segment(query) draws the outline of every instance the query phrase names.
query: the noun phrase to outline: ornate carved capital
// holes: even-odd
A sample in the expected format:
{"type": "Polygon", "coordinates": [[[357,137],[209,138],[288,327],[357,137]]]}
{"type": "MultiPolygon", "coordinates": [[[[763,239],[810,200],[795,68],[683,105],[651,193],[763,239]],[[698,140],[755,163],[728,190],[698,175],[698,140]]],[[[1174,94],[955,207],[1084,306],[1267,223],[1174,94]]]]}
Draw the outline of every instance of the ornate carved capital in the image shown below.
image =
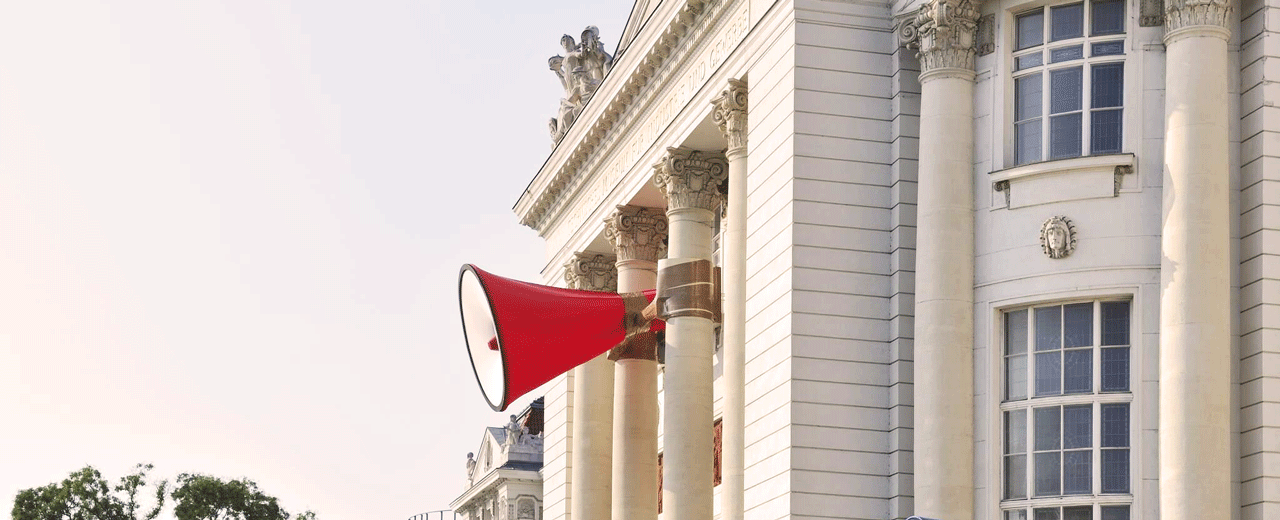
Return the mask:
{"type": "Polygon", "coordinates": [[[616,260],[613,256],[586,252],[575,253],[574,258],[565,264],[565,278],[568,288],[604,292],[617,292],[617,281],[616,260]]]}
{"type": "Polygon", "coordinates": [[[747,86],[745,82],[735,79],[729,79],[729,88],[712,102],[714,106],[713,118],[728,141],[728,149],[727,154],[745,153],[747,145],[747,86]]]}
{"type": "Polygon", "coordinates": [[[897,28],[900,40],[907,47],[916,50],[921,64],[921,77],[935,70],[949,69],[961,69],[973,72],[975,65],[977,26],[980,15],[973,0],[930,0],[921,6],[915,15],[904,20],[897,28]]]}
{"type": "Polygon", "coordinates": [[[605,235],[614,248],[618,260],[640,260],[654,262],[666,256],[666,239],[668,228],[667,218],[663,210],[636,206],[619,205],[615,211],[606,219],[605,235]]]}
{"type": "Polygon", "coordinates": [[[1198,26],[1206,26],[1223,29],[1227,31],[1224,36],[1229,36],[1228,18],[1232,9],[1231,2],[1227,0],[1164,0],[1166,38],[1176,30],[1198,26]]]}
{"type": "Polygon", "coordinates": [[[653,181],[668,202],[668,210],[694,208],[716,211],[725,198],[719,188],[727,178],[727,161],[723,154],[706,152],[681,147],[679,148],[668,148],[667,155],[654,166],[655,173],[653,181]]]}

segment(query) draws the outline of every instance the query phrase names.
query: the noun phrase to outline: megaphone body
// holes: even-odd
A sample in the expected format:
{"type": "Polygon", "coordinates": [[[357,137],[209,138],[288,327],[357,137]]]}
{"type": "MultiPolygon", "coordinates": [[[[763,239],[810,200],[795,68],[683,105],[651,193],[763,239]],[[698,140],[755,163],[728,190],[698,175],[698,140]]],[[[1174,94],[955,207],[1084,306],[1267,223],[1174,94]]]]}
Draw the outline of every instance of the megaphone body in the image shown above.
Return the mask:
{"type": "Polygon", "coordinates": [[[519,281],[494,275],[466,263],[459,274],[459,295],[464,335],[475,375],[486,400],[495,411],[503,411],[515,400],[555,377],[646,331],[656,332],[664,328],[662,320],[641,319],[642,311],[654,297],[655,291],[621,294],[559,288],[519,281]]]}

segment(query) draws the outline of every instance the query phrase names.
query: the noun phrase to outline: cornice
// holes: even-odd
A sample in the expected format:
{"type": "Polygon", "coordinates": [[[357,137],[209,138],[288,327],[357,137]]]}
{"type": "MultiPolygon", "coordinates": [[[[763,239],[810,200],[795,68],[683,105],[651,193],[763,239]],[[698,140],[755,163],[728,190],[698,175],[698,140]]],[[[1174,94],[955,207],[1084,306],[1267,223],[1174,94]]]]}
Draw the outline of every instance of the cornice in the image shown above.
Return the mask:
{"type": "Polygon", "coordinates": [[[542,233],[587,181],[590,175],[641,119],[682,63],[729,11],[728,6],[735,4],[734,0],[687,0],[683,2],[664,2],[620,58],[566,136],[560,143],[513,208],[523,224],[542,233]],[[665,24],[653,23],[662,19],[668,20],[665,24]]]}

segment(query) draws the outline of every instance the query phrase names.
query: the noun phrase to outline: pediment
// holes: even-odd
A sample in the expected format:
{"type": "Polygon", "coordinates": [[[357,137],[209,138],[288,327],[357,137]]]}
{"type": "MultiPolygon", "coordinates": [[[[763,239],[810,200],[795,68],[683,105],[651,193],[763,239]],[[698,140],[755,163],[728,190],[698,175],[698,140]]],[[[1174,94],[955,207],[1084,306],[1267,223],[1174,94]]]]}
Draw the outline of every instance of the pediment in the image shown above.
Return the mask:
{"type": "Polygon", "coordinates": [[[636,0],[627,21],[627,23],[620,37],[617,49],[614,54],[615,60],[623,54],[638,35],[641,29],[655,11],[662,0],[636,0]]]}

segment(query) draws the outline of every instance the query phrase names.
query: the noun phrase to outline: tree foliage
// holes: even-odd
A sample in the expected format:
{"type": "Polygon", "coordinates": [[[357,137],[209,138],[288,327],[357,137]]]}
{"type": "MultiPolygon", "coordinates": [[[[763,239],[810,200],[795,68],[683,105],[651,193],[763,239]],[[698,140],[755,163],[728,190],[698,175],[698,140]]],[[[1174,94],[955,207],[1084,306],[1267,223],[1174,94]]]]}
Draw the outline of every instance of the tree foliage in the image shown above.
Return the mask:
{"type": "MultiPolygon", "coordinates": [[[[245,479],[224,480],[213,476],[183,473],[179,475],[171,492],[167,481],[161,480],[148,492],[150,465],[139,464],[132,473],[122,478],[113,487],[94,467],[88,466],[73,473],[61,482],[21,491],[15,497],[11,515],[11,520],[155,520],[163,510],[167,497],[174,504],[173,515],[179,520],[289,520],[290,514],[279,505],[278,499],[261,491],[255,482],[245,479]],[[149,495],[154,496],[154,505],[148,508],[140,499],[149,495]]],[[[296,515],[295,520],[316,520],[316,513],[308,511],[296,515]]]]}

